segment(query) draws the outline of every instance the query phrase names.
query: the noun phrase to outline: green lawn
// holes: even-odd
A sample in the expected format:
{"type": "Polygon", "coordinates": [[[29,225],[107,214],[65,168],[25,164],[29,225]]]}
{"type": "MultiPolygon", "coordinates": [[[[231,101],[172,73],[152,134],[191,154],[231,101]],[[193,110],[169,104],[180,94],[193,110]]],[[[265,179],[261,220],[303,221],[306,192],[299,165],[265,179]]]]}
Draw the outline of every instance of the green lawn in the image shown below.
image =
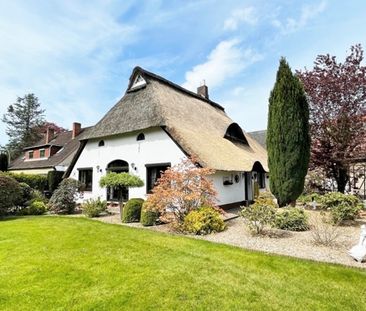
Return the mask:
{"type": "Polygon", "coordinates": [[[366,271],[264,254],[218,244],[116,225],[109,225],[85,219],[65,217],[30,217],[0,221],[0,310],[191,310],[366,310],[366,271]]]}

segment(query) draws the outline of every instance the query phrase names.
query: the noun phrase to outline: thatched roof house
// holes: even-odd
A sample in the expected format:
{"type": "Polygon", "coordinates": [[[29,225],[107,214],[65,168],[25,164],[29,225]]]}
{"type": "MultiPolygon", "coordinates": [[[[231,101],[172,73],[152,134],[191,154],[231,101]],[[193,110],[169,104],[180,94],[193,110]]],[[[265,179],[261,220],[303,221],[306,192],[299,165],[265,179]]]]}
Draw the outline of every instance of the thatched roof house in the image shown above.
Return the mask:
{"type": "Polygon", "coordinates": [[[240,126],[227,116],[223,107],[204,96],[192,92],[155,74],[138,67],[133,70],[127,91],[123,97],[86,135],[82,135],[82,140],[106,137],[145,129],[158,126],[163,127],[166,131],[182,149],[186,154],[198,157],[201,165],[223,171],[251,171],[255,162],[260,162],[265,171],[268,171],[266,151],[257,141],[243,131],[240,126]],[[145,80],[140,86],[132,87],[138,76],[145,80]]]}
{"type": "Polygon", "coordinates": [[[268,184],[267,152],[257,141],[243,131],[240,126],[227,116],[223,107],[209,99],[207,86],[202,85],[195,94],[155,74],[138,67],[133,70],[125,95],[98,123],[80,136],[81,143],[65,176],[76,178],[89,189],[83,195],[84,199],[100,197],[112,201],[117,198],[115,189],[106,190],[100,187],[98,182],[102,176],[108,172],[132,172],[145,181],[146,188],[134,188],[119,194],[125,199],[132,197],[145,197],[154,186],[161,173],[168,167],[178,163],[184,156],[194,156],[202,166],[215,169],[216,173],[211,177],[218,192],[218,200],[221,206],[230,206],[252,200],[256,181],[261,189],[265,189],[268,184]]]}

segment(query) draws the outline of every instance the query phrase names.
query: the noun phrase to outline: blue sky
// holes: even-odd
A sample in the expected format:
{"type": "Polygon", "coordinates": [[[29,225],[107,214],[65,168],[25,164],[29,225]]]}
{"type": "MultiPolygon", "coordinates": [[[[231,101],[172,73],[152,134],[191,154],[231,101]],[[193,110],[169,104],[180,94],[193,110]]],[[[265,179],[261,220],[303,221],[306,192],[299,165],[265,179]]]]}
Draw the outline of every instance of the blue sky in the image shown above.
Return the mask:
{"type": "MultiPolygon", "coordinates": [[[[279,57],[285,56],[293,69],[311,68],[316,55],[330,53],[342,62],[351,45],[361,43],[366,48],[366,2],[362,0],[340,1],[336,0],[282,1],[126,1],[0,1],[0,115],[5,112],[7,106],[15,101],[16,97],[32,92],[37,95],[46,111],[46,119],[69,129],[73,121],[78,121],[85,125],[93,125],[108,111],[125,92],[129,76],[134,66],[139,65],[189,89],[194,90],[204,79],[209,88],[210,98],[224,106],[228,114],[247,131],[265,129],[267,118],[268,95],[274,83],[279,57]]],[[[5,126],[0,121],[0,144],[6,143],[5,126]]]]}

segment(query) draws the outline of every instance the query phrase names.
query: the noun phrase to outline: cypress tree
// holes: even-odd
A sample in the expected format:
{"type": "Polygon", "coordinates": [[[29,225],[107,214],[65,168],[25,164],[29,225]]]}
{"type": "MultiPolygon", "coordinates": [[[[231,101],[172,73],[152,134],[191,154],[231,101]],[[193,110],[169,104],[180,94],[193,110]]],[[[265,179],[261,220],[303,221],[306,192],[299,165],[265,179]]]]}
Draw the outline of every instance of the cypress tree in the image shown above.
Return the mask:
{"type": "Polygon", "coordinates": [[[268,158],[270,174],[270,185],[271,191],[278,201],[279,207],[294,202],[303,191],[305,177],[307,173],[310,155],[309,112],[308,104],[304,90],[300,81],[292,72],[286,60],[281,58],[275,84],[270,94],[269,103],[269,109],[267,131],[267,140],[268,158]]]}

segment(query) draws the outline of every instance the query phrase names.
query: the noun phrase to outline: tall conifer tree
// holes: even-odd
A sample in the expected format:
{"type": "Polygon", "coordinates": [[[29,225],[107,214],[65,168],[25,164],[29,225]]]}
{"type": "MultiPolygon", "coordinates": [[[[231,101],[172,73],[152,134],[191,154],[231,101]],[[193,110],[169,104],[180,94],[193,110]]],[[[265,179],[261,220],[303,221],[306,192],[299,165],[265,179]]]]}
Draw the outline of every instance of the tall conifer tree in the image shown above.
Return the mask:
{"type": "Polygon", "coordinates": [[[38,141],[42,136],[38,128],[44,123],[44,111],[41,107],[38,99],[33,93],[27,94],[23,97],[18,97],[15,103],[9,106],[5,115],[4,113],[2,120],[6,125],[6,133],[9,137],[9,141],[7,148],[11,150],[12,159],[16,157],[21,153],[23,148],[31,145],[38,141]]]}
{"type": "Polygon", "coordinates": [[[309,116],[309,109],[305,93],[300,81],[292,72],[288,64],[284,58],[281,58],[274,87],[270,94],[267,135],[267,141],[268,157],[270,173],[270,187],[272,192],[277,199],[280,207],[290,203],[294,202],[303,191],[305,177],[308,169],[310,153],[309,116]]]}

